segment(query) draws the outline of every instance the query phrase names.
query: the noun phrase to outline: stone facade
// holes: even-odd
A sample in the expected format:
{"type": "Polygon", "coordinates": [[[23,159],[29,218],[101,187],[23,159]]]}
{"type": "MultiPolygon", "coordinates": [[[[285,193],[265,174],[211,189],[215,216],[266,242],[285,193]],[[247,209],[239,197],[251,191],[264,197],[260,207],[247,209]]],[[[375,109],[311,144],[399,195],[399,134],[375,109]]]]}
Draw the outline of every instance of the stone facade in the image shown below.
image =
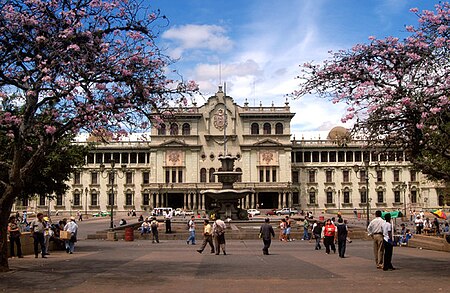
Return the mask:
{"type": "MultiPolygon", "coordinates": [[[[425,180],[423,175],[412,171],[402,152],[393,151],[386,155],[371,153],[367,167],[369,173],[359,172],[366,168],[364,145],[363,141],[351,141],[344,146],[335,136],[321,140],[291,140],[290,122],[294,116],[287,101],[280,107],[249,106],[247,102],[239,106],[219,88],[218,92],[203,105],[177,109],[172,118],[165,119],[164,123],[152,129],[150,134],[106,144],[97,142],[86,160],[86,165],[73,176],[70,189],[65,195],[57,195],[55,199],[38,198],[29,202],[18,202],[15,206],[16,210],[32,209],[59,211],[65,213],[91,213],[110,210],[112,202],[115,211],[124,212],[133,209],[140,211],[167,206],[197,211],[204,211],[214,207],[214,202],[199,191],[222,187],[213,174],[220,166],[219,156],[226,154],[239,157],[235,164],[236,171],[242,171],[242,178],[233,187],[254,190],[254,193],[241,200],[241,208],[267,208],[296,207],[305,210],[330,210],[352,211],[356,208],[362,212],[367,208],[365,191],[369,185],[369,208],[394,209],[412,209],[433,208],[438,206],[440,190],[425,180]],[[354,164],[361,167],[357,174],[354,170],[354,164]]],[[[88,143],[80,138],[77,143],[88,143]]]]}

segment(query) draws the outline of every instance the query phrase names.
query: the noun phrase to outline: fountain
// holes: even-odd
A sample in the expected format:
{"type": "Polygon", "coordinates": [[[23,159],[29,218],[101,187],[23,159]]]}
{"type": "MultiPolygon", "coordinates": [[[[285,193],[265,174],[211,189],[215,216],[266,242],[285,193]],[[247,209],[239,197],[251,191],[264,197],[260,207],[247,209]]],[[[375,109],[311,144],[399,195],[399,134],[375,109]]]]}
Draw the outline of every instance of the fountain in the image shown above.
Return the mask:
{"type": "Polygon", "coordinates": [[[239,220],[247,219],[248,216],[246,210],[238,208],[238,201],[247,195],[252,193],[255,191],[248,189],[240,189],[238,190],[233,188],[233,184],[237,181],[242,172],[234,171],[234,162],[237,158],[230,155],[218,157],[222,164],[221,170],[214,173],[214,175],[218,177],[218,181],[222,183],[222,189],[210,189],[201,191],[200,193],[204,194],[214,199],[219,206],[216,211],[216,213],[221,219],[230,218],[234,220],[241,219],[239,220]]]}
{"type": "MultiPolygon", "coordinates": [[[[224,155],[218,158],[223,167],[213,174],[218,177],[218,181],[222,183],[222,189],[211,189],[200,191],[200,193],[213,198],[218,206],[216,209],[216,214],[222,219],[230,218],[234,220],[239,219],[243,220],[248,218],[247,210],[238,207],[238,201],[249,194],[254,193],[254,190],[244,189],[237,190],[233,188],[233,185],[243,173],[234,170],[234,163],[237,158],[228,154],[227,145],[228,138],[226,133],[228,125],[228,120],[226,98],[226,91],[224,91],[223,100],[224,109],[220,112],[223,113],[223,119],[218,121],[219,126],[223,129],[223,137],[224,155]]],[[[222,87],[219,87],[219,92],[222,92],[222,87]]]]}

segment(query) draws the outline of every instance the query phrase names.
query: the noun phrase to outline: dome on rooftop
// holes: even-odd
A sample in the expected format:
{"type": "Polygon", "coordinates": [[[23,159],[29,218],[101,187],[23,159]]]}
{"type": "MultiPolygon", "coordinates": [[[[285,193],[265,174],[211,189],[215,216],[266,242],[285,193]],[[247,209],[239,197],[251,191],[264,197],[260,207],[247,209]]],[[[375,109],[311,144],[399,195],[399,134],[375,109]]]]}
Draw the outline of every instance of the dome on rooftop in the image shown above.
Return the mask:
{"type": "Polygon", "coordinates": [[[351,138],[351,136],[349,130],[341,126],[337,126],[333,128],[332,128],[328,134],[327,139],[331,140],[335,140],[339,141],[344,140],[350,140],[351,138]]]}

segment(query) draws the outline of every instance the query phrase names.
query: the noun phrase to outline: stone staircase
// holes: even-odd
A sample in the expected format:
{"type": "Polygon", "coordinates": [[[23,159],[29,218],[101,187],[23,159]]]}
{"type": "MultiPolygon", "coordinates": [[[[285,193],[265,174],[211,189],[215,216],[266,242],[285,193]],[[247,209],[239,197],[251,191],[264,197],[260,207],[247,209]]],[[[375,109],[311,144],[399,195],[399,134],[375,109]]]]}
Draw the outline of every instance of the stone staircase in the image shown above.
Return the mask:
{"type": "Polygon", "coordinates": [[[440,251],[450,252],[450,243],[447,242],[444,237],[430,236],[419,234],[414,234],[414,235],[408,242],[408,246],[418,248],[431,250],[440,251]]]}
{"type": "MultiPolygon", "coordinates": [[[[240,222],[227,224],[226,238],[232,240],[258,240],[259,228],[263,221],[250,221],[248,222],[240,222]]],[[[86,239],[103,239],[112,240],[125,239],[125,228],[133,228],[134,232],[134,240],[151,240],[153,235],[145,235],[141,236],[140,232],[137,230],[141,223],[134,223],[116,228],[112,231],[99,231],[94,234],[89,234],[86,239]]],[[[185,240],[188,238],[189,234],[185,227],[185,223],[172,223],[172,229],[173,233],[166,234],[163,224],[159,229],[159,240],[185,240]]],[[[352,239],[369,239],[364,228],[349,226],[349,237],[352,239]]],[[[303,227],[296,224],[292,226],[291,235],[291,239],[300,240],[303,236],[303,227]]],[[[196,238],[200,240],[204,237],[201,234],[202,228],[202,224],[197,226],[196,234],[196,238]]],[[[279,230],[274,223],[275,239],[278,239],[279,234],[279,230]]]]}

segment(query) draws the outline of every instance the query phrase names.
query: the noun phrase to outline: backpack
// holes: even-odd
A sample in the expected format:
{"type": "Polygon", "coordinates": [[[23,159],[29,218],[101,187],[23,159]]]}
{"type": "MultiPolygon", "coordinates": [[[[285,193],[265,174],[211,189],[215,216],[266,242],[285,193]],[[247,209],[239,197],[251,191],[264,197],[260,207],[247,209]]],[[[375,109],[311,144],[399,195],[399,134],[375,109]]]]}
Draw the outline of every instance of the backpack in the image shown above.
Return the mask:
{"type": "Polygon", "coordinates": [[[189,230],[191,228],[190,221],[189,219],[186,224],[186,229],[189,230]]]}
{"type": "Polygon", "coordinates": [[[152,221],[151,224],[151,228],[157,228],[158,225],[156,221],[152,221]]]}

